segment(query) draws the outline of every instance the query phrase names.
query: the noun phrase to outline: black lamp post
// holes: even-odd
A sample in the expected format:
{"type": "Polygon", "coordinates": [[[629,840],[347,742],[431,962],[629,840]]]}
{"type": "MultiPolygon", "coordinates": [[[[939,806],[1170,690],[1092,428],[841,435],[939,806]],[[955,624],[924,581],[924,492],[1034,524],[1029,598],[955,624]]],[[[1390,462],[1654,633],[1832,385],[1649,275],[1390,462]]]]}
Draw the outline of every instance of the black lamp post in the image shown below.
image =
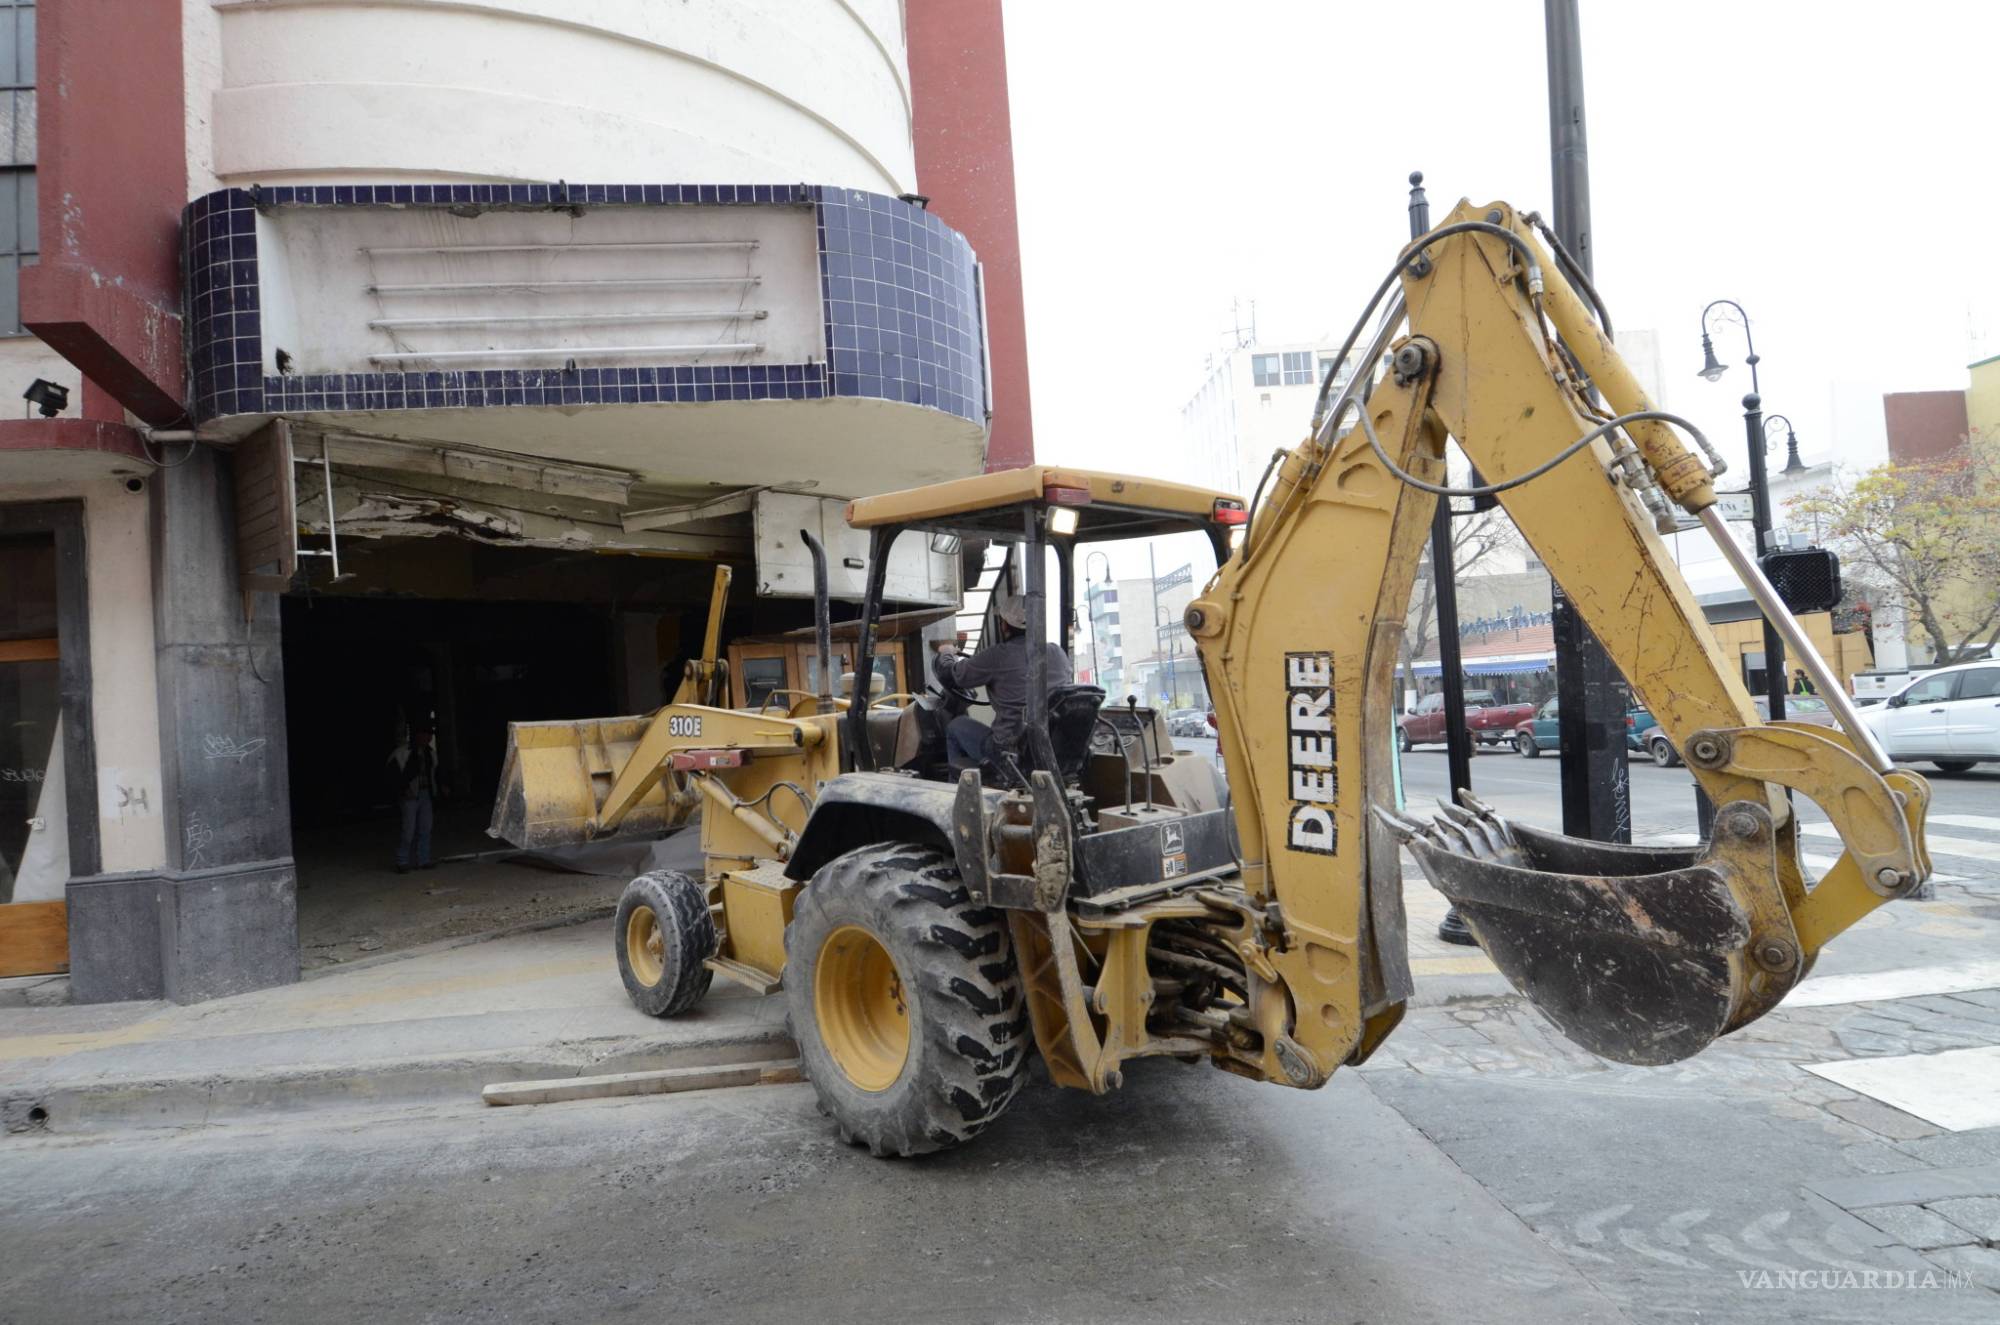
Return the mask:
{"type": "Polygon", "coordinates": [[[1770,414],[1765,417],[1763,428],[1768,442],[1771,425],[1776,422],[1783,422],[1787,443],[1787,460],[1782,473],[1789,476],[1803,473],[1807,468],[1802,462],[1795,430],[1789,418],[1782,414],[1770,414]]]}
{"type": "MultiPolygon", "coordinates": [[[[1709,330],[1709,318],[1715,308],[1725,305],[1736,312],[1746,340],[1746,362],[1752,374],[1752,392],[1743,398],[1753,514],[1754,552],[1759,561],[1770,551],[1773,523],[1765,453],[1767,444],[1757,370],[1760,359],[1754,348],[1750,320],[1741,306],[1733,300],[1719,299],[1704,307],[1701,320],[1705,364],[1699,375],[1710,382],[1718,381],[1729,366],[1717,360],[1709,330]]],[[[1767,616],[1763,622],[1765,675],[1770,721],[1784,719],[1786,686],[1783,641],[1767,616]]],[[[1784,419],[1788,432],[1791,427],[1789,419],[1784,419]]]]}
{"type": "Polygon", "coordinates": [[[1095,550],[1086,555],[1086,583],[1085,586],[1086,608],[1091,640],[1092,674],[1094,683],[1102,687],[1103,679],[1099,662],[1095,617],[1096,598],[1090,593],[1088,575],[1091,558],[1102,557],[1105,563],[1105,570],[1102,583],[1107,585],[1113,583],[1108,554],[1101,550],[1095,550]]]}

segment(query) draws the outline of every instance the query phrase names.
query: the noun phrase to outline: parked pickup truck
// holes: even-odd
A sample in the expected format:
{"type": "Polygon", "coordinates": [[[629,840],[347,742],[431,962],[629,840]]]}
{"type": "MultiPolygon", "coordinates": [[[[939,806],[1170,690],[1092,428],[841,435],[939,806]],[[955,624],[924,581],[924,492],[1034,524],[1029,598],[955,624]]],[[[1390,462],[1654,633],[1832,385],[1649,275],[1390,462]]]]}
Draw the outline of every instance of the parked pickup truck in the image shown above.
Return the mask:
{"type": "MultiPolygon", "coordinates": [[[[1480,745],[1496,745],[1511,742],[1516,727],[1535,716],[1532,704],[1497,705],[1490,691],[1468,690],[1465,694],[1467,728],[1473,740],[1480,745]]],[[[1401,749],[1406,752],[1418,744],[1446,742],[1444,698],[1440,692],[1423,697],[1416,708],[1399,718],[1401,749]]]]}

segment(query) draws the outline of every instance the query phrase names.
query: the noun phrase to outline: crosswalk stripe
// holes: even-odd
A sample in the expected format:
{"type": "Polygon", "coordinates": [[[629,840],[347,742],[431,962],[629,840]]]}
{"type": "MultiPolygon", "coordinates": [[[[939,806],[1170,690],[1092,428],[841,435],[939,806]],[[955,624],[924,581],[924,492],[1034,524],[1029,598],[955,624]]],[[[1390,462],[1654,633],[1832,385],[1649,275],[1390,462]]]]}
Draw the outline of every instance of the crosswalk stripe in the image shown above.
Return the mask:
{"type": "MultiPolygon", "coordinates": [[[[1802,854],[1802,861],[1822,876],[1838,863],[1839,857],[1810,854],[1802,854]]],[[[1960,883],[1966,881],[1963,877],[1935,872],[1929,877],[1932,883],[1960,883]]]]}
{"type": "Polygon", "coordinates": [[[1830,1006],[1958,993],[2000,987],[2000,959],[1953,966],[1935,965],[1833,975],[1812,975],[1786,996],[1786,1007],[1830,1006]]]}
{"type": "Polygon", "coordinates": [[[2000,817],[1983,815],[1930,813],[1927,817],[1927,823],[1954,827],[1980,829],[1988,831],[2000,832],[2000,817]]]}
{"type": "MultiPolygon", "coordinates": [[[[1665,833],[1653,835],[1646,839],[1647,845],[1698,845],[1701,839],[1693,833],[1665,833]]],[[[1839,857],[1807,853],[1801,856],[1805,864],[1822,874],[1838,863],[1839,857]]],[[[1838,835],[1829,824],[1802,824],[1803,831],[1819,836],[1838,835]]],[[[1965,882],[1964,877],[1935,872],[1931,877],[1931,882],[1946,883],[1965,882]]]]}
{"type": "Polygon", "coordinates": [[[1957,1132],[2000,1126],[2000,1046],[1984,1046],[1931,1053],[1804,1065],[1810,1072],[1951,1131],[1957,1132]]]}
{"type": "MultiPolygon", "coordinates": [[[[1932,855],[1948,855],[2000,861],[2000,843],[1993,843],[1967,838],[1927,834],[1926,843],[1932,855]]],[[[1838,830],[1830,823],[1801,822],[1801,830],[1808,834],[1821,837],[1839,837],[1838,830]]]]}

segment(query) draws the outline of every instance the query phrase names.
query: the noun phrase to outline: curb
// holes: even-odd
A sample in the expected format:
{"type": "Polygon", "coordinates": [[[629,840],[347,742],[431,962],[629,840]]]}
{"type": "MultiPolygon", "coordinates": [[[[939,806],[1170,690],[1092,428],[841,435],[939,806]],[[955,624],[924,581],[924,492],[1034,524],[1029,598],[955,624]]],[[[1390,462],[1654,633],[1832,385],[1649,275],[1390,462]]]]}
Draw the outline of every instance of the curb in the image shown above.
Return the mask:
{"type": "Polygon", "coordinates": [[[460,1055],[441,1055],[326,1066],[308,1063],[227,1074],[216,1073],[120,1081],[61,1081],[7,1087],[0,1099],[0,1133],[9,1136],[83,1136],[144,1129],[208,1127],[245,1122],[267,1122],[324,1109],[400,1106],[454,1101],[479,1108],[482,1090],[492,1082],[557,1080],[610,1073],[649,1072],[761,1063],[796,1057],[797,1049],[782,1026],[757,1026],[698,1042],[658,1043],[628,1036],[460,1055]]]}

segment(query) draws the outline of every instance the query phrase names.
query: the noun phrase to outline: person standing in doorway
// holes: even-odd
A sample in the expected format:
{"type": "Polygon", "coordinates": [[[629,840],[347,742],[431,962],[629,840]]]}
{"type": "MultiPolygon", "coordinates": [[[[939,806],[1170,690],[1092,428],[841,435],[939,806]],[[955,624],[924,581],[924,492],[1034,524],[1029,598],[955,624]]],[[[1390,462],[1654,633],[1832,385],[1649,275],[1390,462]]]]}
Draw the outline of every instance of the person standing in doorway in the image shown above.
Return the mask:
{"type": "Polygon", "coordinates": [[[1790,692],[1795,695],[1817,695],[1816,687],[1802,668],[1795,668],[1790,692]]]}
{"type": "Polygon", "coordinates": [[[440,794],[437,755],[432,743],[433,731],[428,723],[421,723],[412,728],[409,742],[397,748],[389,758],[394,767],[400,817],[400,831],[396,854],[397,873],[407,873],[411,868],[428,869],[435,867],[431,858],[435,797],[440,794]]]}

